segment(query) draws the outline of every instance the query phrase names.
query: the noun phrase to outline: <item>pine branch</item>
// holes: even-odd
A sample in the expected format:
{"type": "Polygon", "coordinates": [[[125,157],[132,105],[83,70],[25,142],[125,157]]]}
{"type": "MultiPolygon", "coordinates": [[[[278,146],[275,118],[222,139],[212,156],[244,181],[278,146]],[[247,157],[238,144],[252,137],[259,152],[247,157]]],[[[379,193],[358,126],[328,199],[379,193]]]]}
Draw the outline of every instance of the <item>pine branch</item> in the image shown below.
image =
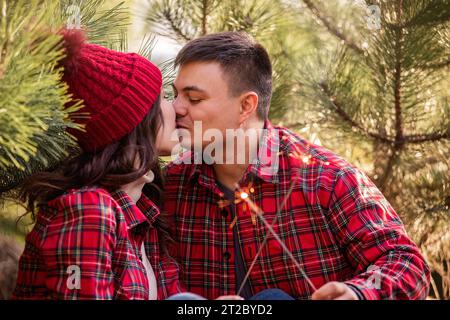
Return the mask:
{"type": "Polygon", "coordinates": [[[64,56],[60,46],[60,37],[54,32],[68,23],[68,15],[74,14],[67,8],[75,6],[80,13],[81,27],[87,27],[90,41],[112,47],[123,48],[125,43],[124,28],[127,24],[124,16],[125,12],[119,5],[109,10],[100,10],[105,0],[66,0],[58,2],[50,0],[10,1],[0,0],[0,5],[5,19],[1,18],[0,41],[1,52],[0,67],[0,110],[5,111],[0,113],[0,193],[15,187],[27,176],[39,171],[50,169],[69,155],[68,149],[75,146],[75,138],[66,132],[67,128],[81,129],[70,116],[81,108],[81,104],[77,103],[71,107],[65,108],[70,99],[66,86],[61,80],[61,70],[56,69],[57,62],[64,56]]]}
{"type": "Polygon", "coordinates": [[[361,125],[352,119],[348,113],[345,110],[336,96],[332,94],[326,83],[320,83],[319,85],[323,92],[329,99],[331,103],[334,107],[336,112],[343,121],[347,123],[350,127],[358,129],[364,136],[386,143],[393,143],[394,141],[387,136],[377,133],[369,131],[361,125]]]}
{"type": "Polygon", "coordinates": [[[436,133],[428,134],[408,135],[404,136],[403,140],[407,143],[421,143],[428,142],[437,141],[445,139],[450,139],[450,132],[445,132],[447,133],[436,133]]]}
{"type": "Polygon", "coordinates": [[[335,36],[341,40],[349,47],[359,54],[363,54],[364,50],[359,47],[354,41],[343,33],[327,18],[325,13],[321,12],[321,11],[312,1],[308,0],[302,0],[303,2],[318,20],[320,20],[322,23],[331,34],[335,36]]]}
{"type": "Polygon", "coordinates": [[[418,1],[417,4],[416,11],[409,20],[399,25],[403,28],[415,27],[420,26],[425,26],[430,27],[442,24],[447,24],[450,18],[450,1],[446,0],[434,0],[430,1],[418,1]]]}
{"type": "Polygon", "coordinates": [[[284,125],[284,126],[288,128],[292,128],[294,129],[298,128],[303,127],[309,124],[309,122],[303,121],[298,121],[300,122],[288,123],[284,125]]]}
{"type": "Polygon", "coordinates": [[[151,56],[155,46],[157,42],[155,36],[151,35],[152,36],[144,36],[144,37],[141,42],[140,46],[137,53],[145,57],[150,60],[151,60],[151,56]]]}
{"type": "MultiPolygon", "coordinates": [[[[381,188],[385,189],[385,185],[393,169],[393,167],[401,149],[402,149],[404,145],[402,107],[401,103],[402,67],[402,61],[403,57],[402,52],[403,32],[403,28],[397,27],[395,30],[395,56],[394,77],[393,81],[394,87],[394,100],[395,122],[395,137],[394,144],[382,175],[378,182],[381,188]]],[[[397,19],[402,19],[403,4],[403,0],[400,0],[397,7],[397,19]]]]}
{"type": "Polygon", "coordinates": [[[379,179],[377,179],[377,183],[379,187],[383,190],[386,188],[386,184],[393,170],[394,165],[398,157],[398,152],[396,151],[396,147],[394,146],[391,150],[391,154],[390,154],[384,170],[383,169],[383,173],[379,179]]]}
{"type": "Polygon", "coordinates": [[[165,18],[169,24],[171,28],[177,35],[177,36],[186,41],[188,41],[192,40],[192,38],[186,35],[181,29],[175,22],[175,21],[170,14],[170,12],[166,11],[164,11],[163,14],[165,18]]]}
{"type": "Polygon", "coordinates": [[[152,31],[159,35],[166,36],[174,40],[182,42],[187,42],[193,39],[196,33],[195,30],[190,30],[192,17],[194,14],[192,6],[187,7],[185,11],[183,7],[186,5],[185,1],[179,0],[160,0],[154,1],[153,5],[146,11],[145,22],[151,27],[152,31]]]}
{"type": "Polygon", "coordinates": [[[450,66],[450,59],[441,62],[429,64],[426,67],[426,68],[435,69],[437,70],[440,69],[450,66]]]}
{"type": "Polygon", "coordinates": [[[124,40],[123,36],[129,25],[128,10],[124,7],[124,3],[122,2],[111,8],[106,10],[102,9],[106,0],[61,0],[59,3],[60,8],[59,12],[55,12],[52,23],[58,28],[67,24],[67,20],[72,12],[67,12],[67,8],[73,6],[78,7],[80,18],[81,27],[86,29],[89,42],[108,47],[112,49],[117,50],[124,47],[124,40]]]}
{"type": "MultiPolygon", "coordinates": [[[[403,32],[403,28],[396,28],[395,33],[396,37],[395,42],[395,60],[394,83],[394,90],[395,126],[395,130],[396,132],[394,153],[400,149],[401,149],[404,142],[403,139],[403,125],[401,100],[402,70],[402,61],[403,57],[402,52],[403,32]]],[[[402,13],[403,0],[400,0],[398,5],[397,10],[398,19],[401,19],[402,13]]]]}
{"type": "Polygon", "coordinates": [[[209,13],[208,11],[208,7],[209,1],[207,0],[203,0],[202,3],[202,10],[201,25],[202,35],[206,35],[208,33],[207,26],[207,18],[209,13]]]}

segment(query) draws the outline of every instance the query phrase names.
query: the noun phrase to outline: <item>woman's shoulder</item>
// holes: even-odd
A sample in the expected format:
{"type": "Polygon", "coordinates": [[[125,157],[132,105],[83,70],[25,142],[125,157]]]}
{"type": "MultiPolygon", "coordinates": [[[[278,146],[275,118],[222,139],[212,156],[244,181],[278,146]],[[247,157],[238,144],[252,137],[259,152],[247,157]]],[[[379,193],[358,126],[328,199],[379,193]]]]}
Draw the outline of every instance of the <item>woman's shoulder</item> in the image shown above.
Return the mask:
{"type": "Polygon", "coordinates": [[[48,200],[47,207],[57,211],[69,214],[84,212],[84,213],[89,212],[93,214],[97,213],[103,215],[114,214],[114,213],[118,205],[109,191],[100,187],[90,186],[76,189],[70,189],[56,198],[49,201],[48,200]]]}
{"type": "Polygon", "coordinates": [[[55,238],[62,237],[65,233],[72,234],[86,232],[109,234],[115,231],[118,224],[117,215],[117,204],[108,191],[102,188],[94,187],[84,187],[77,189],[71,189],[54,199],[49,201],[39,209],[33,230],[27,237],[27,241],[31,241],[30,237],[34,237],[42,245],[55,238]]]}
{"type": "Polygon", "coordinates": [[[61,203],[69,201],[79,200],[98,199],[113,199],[109,191],[103,188],[94,186],[87,186],[85,187],[68,189],[64,193],[53,199],[48,201],[48,205],[61,203]]]}

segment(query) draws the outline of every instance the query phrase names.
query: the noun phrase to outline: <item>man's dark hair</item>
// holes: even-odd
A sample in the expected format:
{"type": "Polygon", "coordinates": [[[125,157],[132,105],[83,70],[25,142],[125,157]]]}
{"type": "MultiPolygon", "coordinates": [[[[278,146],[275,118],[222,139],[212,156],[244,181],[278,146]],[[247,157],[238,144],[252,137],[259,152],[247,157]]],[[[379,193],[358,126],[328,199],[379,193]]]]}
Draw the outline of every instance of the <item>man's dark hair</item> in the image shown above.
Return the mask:
{"type": "Polygon", "coordinates": [[[269,56],[265,48],[244,32],[223,32],[208,35],[198,38],[187,43],[178,54],[175,61],[175,66],[182,66],[192,62],[216,62],[220,64],[225,74],[228,78],[230,93],[236,96],[245,91],[255,91],[259,97],[258,108],[257,112],[260,119],[266,120],[268,116],[268,112],[272,93],[272,68],[269,56]]]}

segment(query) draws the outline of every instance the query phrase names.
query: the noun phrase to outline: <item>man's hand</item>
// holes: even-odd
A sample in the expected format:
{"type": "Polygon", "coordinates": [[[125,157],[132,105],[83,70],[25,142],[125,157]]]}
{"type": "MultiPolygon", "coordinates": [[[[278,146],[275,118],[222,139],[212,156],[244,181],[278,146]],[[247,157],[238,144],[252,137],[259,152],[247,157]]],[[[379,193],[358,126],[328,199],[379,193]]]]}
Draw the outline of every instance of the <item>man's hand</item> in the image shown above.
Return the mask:
{"type": "Polygon", "coordinates": [[[312,294],[312,300],[359,300],[356,294],[350,287],[345,284],[341,282],[328,282],[312,294]]]}

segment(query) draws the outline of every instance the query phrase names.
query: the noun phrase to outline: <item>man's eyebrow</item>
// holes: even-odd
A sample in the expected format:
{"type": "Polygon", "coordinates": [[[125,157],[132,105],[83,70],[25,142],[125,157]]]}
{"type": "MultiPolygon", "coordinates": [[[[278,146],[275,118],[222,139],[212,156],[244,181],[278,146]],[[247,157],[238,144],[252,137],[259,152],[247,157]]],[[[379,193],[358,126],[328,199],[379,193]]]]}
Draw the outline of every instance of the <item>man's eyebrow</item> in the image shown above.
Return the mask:
{"type": "MultiPolygon", "coordinates": [[[[181,89],[183,90],[180,90],[186,92],[189,91],[195,91],[203,93],[206,93],[206,91],[194,85],[192,86],[187,86],[181,89]]],[[[176,92],[177,90],[178,92],[177,88],[176,88],[174,83],[172,83],[172,86],[176,92]]]]}

